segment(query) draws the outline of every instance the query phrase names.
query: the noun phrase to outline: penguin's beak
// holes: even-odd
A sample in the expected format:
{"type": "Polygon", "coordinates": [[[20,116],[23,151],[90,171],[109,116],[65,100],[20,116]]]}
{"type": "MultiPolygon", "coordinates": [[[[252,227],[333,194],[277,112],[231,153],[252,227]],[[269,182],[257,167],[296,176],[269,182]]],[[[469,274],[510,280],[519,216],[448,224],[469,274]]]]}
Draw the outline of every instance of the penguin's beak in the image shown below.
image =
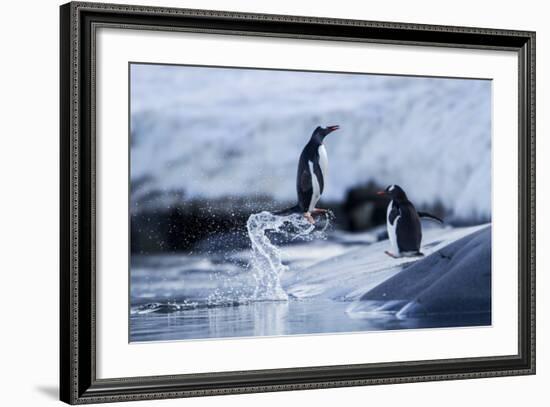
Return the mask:
{"type": "Polygon", "coordinates": [[[384,191],[378,191],[376,194],[376,195],[381,196],[385,196],[386,194],[386,192],[384,191]]]}
{"type": "Polygon", "coordinates": [[[328,133],[327,134],[339,129],[339,125],[334,125],[330,126],[327,126],[328,133]]]}

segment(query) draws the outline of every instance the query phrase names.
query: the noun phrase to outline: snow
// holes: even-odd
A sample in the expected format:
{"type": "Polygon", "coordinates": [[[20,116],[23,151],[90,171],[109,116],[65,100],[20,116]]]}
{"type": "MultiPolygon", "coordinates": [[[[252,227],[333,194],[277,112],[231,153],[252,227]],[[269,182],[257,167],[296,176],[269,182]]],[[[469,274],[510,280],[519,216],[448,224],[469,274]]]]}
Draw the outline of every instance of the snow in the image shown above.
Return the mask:
{"type": "MultiPolygon", "coordinates": [[[[291,270],[282,276],[282,285],[289,296],[301,299],[320,297],[333,300],[344,301],[357,300],[374,288],[400,273],[409,266],[417,263],[423,264],[430,259],[432,253],[436,253],[456,241],[487,227],[486,225],[461,228],[434,228],[425,231],[421,251],[427,256],[421,259],[408,257],[396,259],[387,256],[384,252],[389,249],[390,244],[387,239],[370,245],[354,249],[342,254],[314,264],[300,270],[291,270]]],[[[490,273],[490,265],[482,269],[490,273]]],[[[433,270],[440,270],[442,266],[439,266],[433,270]]],[[[393,299],[389,296],[385,301],[393,299]]],[[[472,257],[476,256],[475,251],[472,257]]],[[[466,254],[461,252],[461,256],[466,254]]]]}
{"type": "Polygon", "coordinates": [[[359,300],[348,308],[349,313],[371,317],[382,314],[392,313],[401,318],[438,314],[456,315],[491,311],[491,227],[486,227],[455,242],[441,249],[430,256],[407,267],[398,274],[365,293],[359,300]]]}
{"type": "Polygon", "coordinates": [[[340,128],[325,140],[329,162],[329,172],[322,199],[341,201],[350,187],[373,181],[382,186],[395,183],[401,185],[416,205],[432,205],[439,202],[457,219],[489,221],[491,213],[491,81],[484,80],[428,78],[370,75],[329,74],[297,72],[144,65],[133,64],[131,70],[131,162],[132,202],[136,205],[145,195],[158,194],[174,199],[174,191],[183,192],[185,198],[219,198],[229,196],[267,196],[279,201],[295,201],[294,180],[298,156],[316,126],[338,124],[340,128]]]}

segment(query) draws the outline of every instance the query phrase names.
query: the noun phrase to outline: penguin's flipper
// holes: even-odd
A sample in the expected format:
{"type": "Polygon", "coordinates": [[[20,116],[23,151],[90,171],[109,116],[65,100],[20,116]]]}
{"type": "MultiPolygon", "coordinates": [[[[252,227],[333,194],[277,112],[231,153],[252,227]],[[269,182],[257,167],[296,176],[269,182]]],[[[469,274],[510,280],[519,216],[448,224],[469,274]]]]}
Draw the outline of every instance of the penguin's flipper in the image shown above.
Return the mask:
{"type": "Polygon", "coordinates": [[[445,223],[443,221],[443,220],[438,217],[434,215],[432,215],[426,212],[419,212],[421,211],[417,212],[419,217],[422,218],[435,221],[441,224],[445,223]]]}
{"type": "Polygon", "coordinates": [[[393,200],[390,204],[391,206],[390,210],[388,212],[387,217],[387,221],[388,221],[390,225],[394,225],[395,219],[399,216],[401,215],[399,205],[395,202],[393,200]]]}
{"type": "Polygon", "coordinates": [[[297,187],[298,205],[301,209],[302,213],[308,210],[313,196],[313,186],[311,174],[308,169],[306,165],[302,165],[298,173],[297,182],[297,187]]]}
{"type": "Polygon", "coordinates": [[[306,192],[307,191],[312,191],[313,189],[312,179],[311,174],[307,168],[304,168],[301,172],[299,179],[299,190],[306,192]]]}

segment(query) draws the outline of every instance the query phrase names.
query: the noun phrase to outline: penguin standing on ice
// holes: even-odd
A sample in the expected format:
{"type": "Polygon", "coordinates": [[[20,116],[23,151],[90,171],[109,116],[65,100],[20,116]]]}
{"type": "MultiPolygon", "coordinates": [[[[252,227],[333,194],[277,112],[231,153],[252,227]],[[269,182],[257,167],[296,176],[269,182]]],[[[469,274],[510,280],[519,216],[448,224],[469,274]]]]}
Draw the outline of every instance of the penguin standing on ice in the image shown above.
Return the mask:
{"type": "Polygon", "coordinates": [[[428,218],[443,224],[443,221],[437,217],[424,212],[417,212],[414,206],[408,199],[403,189],[397,185],[390,185],[383,191],[378,192],[378,195],[387,196],[391,198],[390,202],[387,209],[387,230],[393,253],[386,251],[385,253],[391,257],[397,258],[402,257],[407,257],[424,256],[420,251],[422,233],[421,218],[428,218]]]}
{"type": "Polygon", "coordinates": [[[327,210],[316,208],[316,205],[320,198],[323,192],[328,169],[328,159],[326,150],[323,142],[325,137],[332,132],[339,129],[338,125],[324,127],[318,127],[314,130],[310,139],[304,148],[299,159],[296,183],[298,201],[298,205],[294,208],[300,211],[310,223],[315,224],[312,214],[328,212],[327,210]]]}

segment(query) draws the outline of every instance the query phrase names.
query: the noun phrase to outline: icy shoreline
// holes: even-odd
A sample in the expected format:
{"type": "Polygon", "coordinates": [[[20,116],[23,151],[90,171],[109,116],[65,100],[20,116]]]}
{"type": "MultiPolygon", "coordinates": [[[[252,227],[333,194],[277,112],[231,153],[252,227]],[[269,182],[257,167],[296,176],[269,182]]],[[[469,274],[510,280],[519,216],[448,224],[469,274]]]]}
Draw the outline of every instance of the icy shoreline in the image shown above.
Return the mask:
{"type": "MultiPolygon", "coordinates": [[[[389,244],[386,240],[352,250],[339,256],[333,257],[300,270],[292,270],[283,277],[283,286],[288,294],[292,297],[300,299],[316,297],[321,297],[341,301],[353,301],[358,300],[371,290],[393,277],[417,264],[430,264],[433,258],[431,254],[440,253],[443,248],[452,248],[455,243],[463,238],[469,240],[479,231],[485,229],[489,230],[483,235],[490,251],[490,228],[487,224],[468,228],[444,229],[434,228],[425,231],[423,243],[421,250],[425,255],[424,259],[408,258],[394,259],[386,255],[384,251],[389,249],[389,244]]],[[[459,255],[465,257],[469,256],[465,249],[459,255]]],[[[474,258],[479,253],[475,252],[470,256],[474,258]]],[[[490,273],[490,262],[486,271],[490,273]]]]}
{"type": "Polygon", "coordinates": [[[280,259],[285,268],[279,283],[289,299],[276,300],[258,299],[254,271],[246,266],[250,253],[246,251],[235,253],[228,262],[197,257],[173,256],[159,256],[140,263],[132,272],[130,332],[130,341],[145,341],[349,332],[381,330],[475,326],[491,325],[491,281],[491,229],[490,224],[466,228],[435,228],[426,230],[422,249],[426,256],[419,259],[393,259],[383,253],[388,247],[387,240],[372,243],[371,236],[354,236],[352,245],[341,243],[342,236],[335,240],[318,240],[301,244],[280,246],[280,259]]]}
{"type": "MultiPolygon", "coordinates": [[[[433,228],[425,230],[423,247],[424,258],[411,258],[393,259],[383,252],[388,249],[388,241],[358,243],[348,246],[339,241],[316,241],[280,247],[280,259],[284,272],[280,274],[280,284],[289,300],[324,300],[353,303],[349,309],[353,317],[372,315],[380,312],[405,315],[425,312],[424,308],[408,303],[430,303],[430,307],[443,306],[445,297],[455,298],[454,312],[470,312],[474,310],[455,307],[460,298],[478,305],[476,310],[485,309],[490,302],[490,260],[491,228],[489,224],[465,228],[433,228]],[[485,274],[483,288],[489,282],[489,289],[478,289],[478,298],[471,295],[476,274],[469,269],[485,274]],[[428,301],[427,297],[433,297],[433,304],[428,301]],[[465,283],[464,277],[470,278],[465,283]]],[[[138,313],[177,312],[202,307],[237,305],[257,302],[257,272],[245,265],[250,262],[250,252],[244,251],[231,256],[228,263],[212,262],[206,259],[171,256],[159,257],[153,262],[134,267],[132,273],[131,294],[132,310],[138,313]]]]}
{"type": "Polygon", "coordinates": [[[379,314],[392,314],[399,318],[417,317],[427,315],[482,313],[490,313],[491,309],[491,227],[486,227],[438,250],[431,255],[405,268],[397,274],[365,293],[348,308],[348,312],[357,316],[375,316],[379,314]]]}

